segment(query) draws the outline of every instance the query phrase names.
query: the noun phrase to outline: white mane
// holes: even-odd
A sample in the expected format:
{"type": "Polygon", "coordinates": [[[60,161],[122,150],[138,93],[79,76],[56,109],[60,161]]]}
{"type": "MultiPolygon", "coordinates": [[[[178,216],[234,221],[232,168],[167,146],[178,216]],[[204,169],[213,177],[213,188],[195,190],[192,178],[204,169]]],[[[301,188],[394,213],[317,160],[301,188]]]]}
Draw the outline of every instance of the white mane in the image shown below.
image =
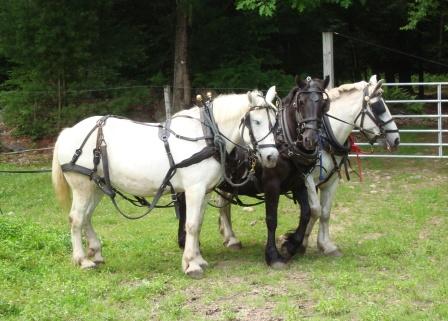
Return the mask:
{"type": "Polygon", "coordinates": [[[220,95],[213,100],[213,113],[215,118],[217,122],[225,122],[229,120],[234,120],[235,118],[239,118],[249,110],[250,104],[247,94],[228,94],[224,95],[220,95]]]}
{"type": "Polygon", "coordinates": [[[327,89],[327,93],[331,101],[335,100],[347,93],[347,94],[353,91],[358,90],[356,91],[364,90],[364,89],[368,84],[368,83],[364,81],[360,81],[360,82],[348,84],[344,84],[338,87],[328,90],[327,89]]]}

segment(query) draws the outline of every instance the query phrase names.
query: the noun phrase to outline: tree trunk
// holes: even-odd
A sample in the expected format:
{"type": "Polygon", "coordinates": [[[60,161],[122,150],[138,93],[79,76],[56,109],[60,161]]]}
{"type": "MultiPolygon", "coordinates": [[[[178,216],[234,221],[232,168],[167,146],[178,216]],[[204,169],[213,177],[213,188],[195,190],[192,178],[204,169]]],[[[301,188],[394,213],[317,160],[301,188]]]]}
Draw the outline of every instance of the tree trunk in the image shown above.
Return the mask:
{"type": "Polygon", "coordinates": [[[185,1],[177,1],[176,14],[175,48],[174,59],[174,68],[173,91],[173,112],[178,111],[185,107],[190,105],[191,99],[191,86],[188,67],[188,13],[185,1]]]}

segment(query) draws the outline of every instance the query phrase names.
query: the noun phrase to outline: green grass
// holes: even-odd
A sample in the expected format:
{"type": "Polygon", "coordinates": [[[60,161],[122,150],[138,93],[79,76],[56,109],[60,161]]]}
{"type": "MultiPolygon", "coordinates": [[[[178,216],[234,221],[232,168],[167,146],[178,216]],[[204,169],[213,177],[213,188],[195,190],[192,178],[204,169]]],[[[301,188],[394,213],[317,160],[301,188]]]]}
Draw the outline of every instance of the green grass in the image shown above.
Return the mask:
{"type": "MultiPolygon", "coordinates": [[[[340,258],[323,257],[316,249],[314,234],[306,255],[294,259],[284,271],[273,271],[264,264],[265,233],[264,208],[260,205],[253,213],[234,208],[234,228],[244,247],[239,253],[224,248],[217,227],[217,209],[207,208],[201,238],[202,253],[210,265],[202,280],[190,280],[181,271],[181,253],[176,244],[177,221],[172,210],[157,210],[140,221],[129,221],[119,215],[107,199],[102,200],[94,215],[94,224],[102,241],[106,264],[97,270],[83,271],[72,265],[68,218],[57,206],[52,191],[49,174],[0,174],[0,207],[3,213],[0,217],[0,320],[301,320],[448,320],[448,260],[448,210],[447,203],[448,179],[448,161],[388,160],[363,160],[365,182],[361,183],[352,174],[352,181],[341,184],[333,208],[331,230],[333,239],[345,254],[340,258]]],[[[280,203],[278,235],[294,227],[297,221],[297,210],[291,201],[284,199],[280,203]]],[[[13,167],[2,164],[0,169],[13,167]]]]}

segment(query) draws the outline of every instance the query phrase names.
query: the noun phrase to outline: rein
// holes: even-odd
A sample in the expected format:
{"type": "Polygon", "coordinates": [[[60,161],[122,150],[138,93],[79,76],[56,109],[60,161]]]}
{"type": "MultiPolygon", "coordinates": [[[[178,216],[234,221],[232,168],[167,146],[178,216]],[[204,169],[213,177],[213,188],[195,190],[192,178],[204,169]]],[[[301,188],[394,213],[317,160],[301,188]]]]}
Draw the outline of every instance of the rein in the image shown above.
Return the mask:
{"type": "MultiPolygon", "coordinates": [[[[287,112],[288,108],[281,105],[279,107],[279,111],[277,115],[277,126],[275,130],[275,137],[277,144],[285,148],[286,152],[285,158],[289,159],[293,163],[295,167],[301,170],[309,168],[310,172],[314,167],[318,154],[318,149],[316,148],[312,153],[308,153],[301,150],[298,145],[302,144],[301,136],[306,129],[310,129],[318,131],[321,125],[321,120],[316,117],[312,117],[304,118],[298,108],[301,103],[299,100],[300,95],[317,93],[322,94],[322,98],[317,99],[323,99],[323,95],[327,96],[327,101],[329,102],[327,93],[324,90],[320,89],[303,90],[299,89],[294,95],[293,102],[289,104],[290,108],[294,109],[295,128],[291,129],[287,122],[288,116],[287,112]],[[310,125],[311,122],[316,122],[315,126],[310,125]],[[297,137],[296,139],[292,138],[295,136],[297,137]]],[[[260,201],[251,204],[243,203],[239,197],[237,192],[235,192],[230,196],[226,196],[217,189],[213,189],[229,203],[244,207],[255,206],[265,202],[264,196],[251,196],[254,197],[260,201]]],[[[248,177],[241,185],[245,185],[251,177],[248,177]]],[[[212,207],[217,207],[213,204],[209,203],[212,207]]],[[[279,147],[279,152],[281,152],[279,147]]]]}
{"type": "MultiPolygon", "coordinates": [[[[62,170],[76,172],[88,176],[105,194],[109,196],[114,206],[121,215],[128,219],[138,219],[142,218],[148,214],[155,208],[162,208],[175,206],[177,215],[179,218],[179,211],[176,193],[170,181],[175,174],[178,168],[188,167],[212,156],[219,152],[220,164],[225,174],[225,163],[226,149],[225,140],[229,141],[237,147],[245,149],[252,153],[252,149],[240,145],[232,141],[220,132],[212,113],[211,108],[208,104],[204,107],[204,111],[201,115],[201,120],[185,115],[178,115],[173,117],[186,117],[200,121],[203,127],[203,131],[206,132],[204,136],[192,138],[179,135],[170,129],[171,118],[167,119],[164,125],[160,124],[155,124],[139,123],[141,124],[159,128],[159,137],[164,144],[168,158],[170,167],[154,197],[152,202],[148,202],[144,197],[134,196],[134,200],[128,197],[111,185],[109,174],[109,166],[107,150],[107,145],[102,132],[108,118],[113,117],[123,119],[127,118],[109,115],[101,117],[87,135],[78,149],[76,149],[71,161],[68,163],[61,165],[62,170]],[[170,133],[177,138],[192,141],[206,140],[207,146],[190,157],[176,164],[173,159],[168,141],[170,133]],[[76,164],[83,151],[84,146],[89,138],[97,129],[97,134],[96,145],[93,151],[93,170],[76,164]],[[136,216],[131,216],[123,212],[119,207],[115,198],[117,194],[134,205],[141,207],[147,207],[146,213],[136,216]],[[171,202],[166,205],[158,206],[157,203],[168,186],[171,193],[171,202]],[[97,174],[97,169],[101,159],[103,168],[103,178],[97,174]],[[210,132],[211,136],[206,134],[210,132]]],[[[252,127],[248,128],[254,148],[262,148],[269,147],[270,144],[258,144],[258,142],[264,139],[273,131],[271,127],[268,134],[258,141],[254,137],[252,127]]],[[[259,106],[257,107],[251,107],[244,116],[243,119],[250,118],[250,112],[256,108],[263,108],[259,106]]],[[[269,119],[269,110],[267,110],[268,116],[269,119]]],[[[229,184],[234,184],[229,180],[229,184]]]]}
{"type": "Polygon", "coordinates": [[[341,179],[340,166],[344,164],[345,173],[348,180],[350,180],[348,169],[351,165],[348,156],[353,146],[353,141],[349,138],[343,145],[338,142],[331,127],[329,120],[331,118],[351,126],[355,129],[358,129],[369,141],[369,143],[373,145],[377,138],[388,133],[392,133],[399,132],[399,130],[386,130],[384,126],[394,121],[392,116],[388,121],[383,121],[378,117],[387,111],[383,101],[378,96],[370,97],[368,93],[368,86],[366,86],[363,91],[363,101],[361,110],[355,118],[353,123],[348,122],[337,117],[331,115],[327,113],[324,117],[324,127],[325,135],[321,135],[321,141],[324,139],[327,145],[321,147],[330,153],[333,163],[333,169],[324,179],[322,170],[325,170],[322,165],[322,160],[320,161],[321,165],[320,182],[316,184],[316,188],[325,183],[337,172],[341,179]],[[367,115],[372,120],[380,130],[380,134],[377,134],[371,130],[364,128],[364,121],[367,115]],[[334,155],[342,157],[341,162],[338,164],[334,155]],[[375,135],[373,139],[369,139],[367,134],[375,135]],[[360,126],[355,124],[360,117],[360,126]],[[370,112],[368,108],[370,106],[372,112],[370,112]],[[372,102],[376,97],[377,101],[372,102]]]}

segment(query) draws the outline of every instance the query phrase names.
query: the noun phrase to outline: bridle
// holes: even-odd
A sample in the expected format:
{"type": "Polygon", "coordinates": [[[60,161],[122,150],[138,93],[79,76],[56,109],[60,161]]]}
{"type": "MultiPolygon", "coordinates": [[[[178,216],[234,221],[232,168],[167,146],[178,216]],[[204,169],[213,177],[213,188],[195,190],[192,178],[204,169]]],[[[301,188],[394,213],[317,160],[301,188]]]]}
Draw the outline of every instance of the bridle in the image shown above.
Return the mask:
{"type": "Polygon", "coordinates": [[[363,104],[361,110],[354,120],[354,125],[360,117],[360,125],[355,127],[368,139],[370,144],[374,144],[378,137],[385,135],[389,133],[397,133],[400,131],[397,129],[386,129],[385,126],[390,123],[394,121],[393,117],[385,121],[384,121],[379,117],[386,112],[386,107],[381,97],[381,94],[377,94],[374,96],[370,96],[368,92],[368,86],[365,86],[363,93],[363,104]],[[368,116],[376,126],[380,129],[380,133],[378,134],[370,130],[364,128],[364,121],[368,116]],[[368,134],[373,134],[374,136],[371,140],[368,136],[368,134]],[[373,102],[371,101],[377,99],[373,102]]]}
{"type": "Polygon", "coordinates": [[[247,127],[253,151],[254,153],[261,149],[266,148],[274,148],[277,146],[274,144],[260,144],[261,140],[262,141],[274,131],[275,125],[275,118],[273,122],[271,120],[270,111],[273,111],[276,116],[277,112],[277,109],[267,103],[265,106],[252,106],[246,113],[241,120],[239,127],[240,131],[241,139],[243,140],[245,130],[247,127]],[[269,123],[269,130],[266,135],[261,138],[257,140],[254,134],[251,120],[250,113],[255,110],[260,110],[263,109],[266,111],[269,123]]]}
{"type": "MultiPolygon", "coordinates": [[[[325,104],[329,104],[329,96],[324,90],[320,88],[315,89],[303,90],[299,89],[296,94],[294,100],[293,107],[295,111],[295,116],[297,124],[297,141],[301,143],[304,132],[308,129],[318,131],[321,129],[322,122],[321,118],[317,117],[310,117],[304,118],[301,112],[299,112],[299,106],[301,106],[300,99],[300,95],[311,95],[315,94],[314,97],[309,97],[316,102],[320,100],[325,100],[325,104]],[[327,97],[326,101],[323,97],[324,93],[327,97]],[[318,94],[322,94],[322,98],[318,95],[318,94]]],[[[326,106],[324,106],[325,111],[326,106]]]]}

